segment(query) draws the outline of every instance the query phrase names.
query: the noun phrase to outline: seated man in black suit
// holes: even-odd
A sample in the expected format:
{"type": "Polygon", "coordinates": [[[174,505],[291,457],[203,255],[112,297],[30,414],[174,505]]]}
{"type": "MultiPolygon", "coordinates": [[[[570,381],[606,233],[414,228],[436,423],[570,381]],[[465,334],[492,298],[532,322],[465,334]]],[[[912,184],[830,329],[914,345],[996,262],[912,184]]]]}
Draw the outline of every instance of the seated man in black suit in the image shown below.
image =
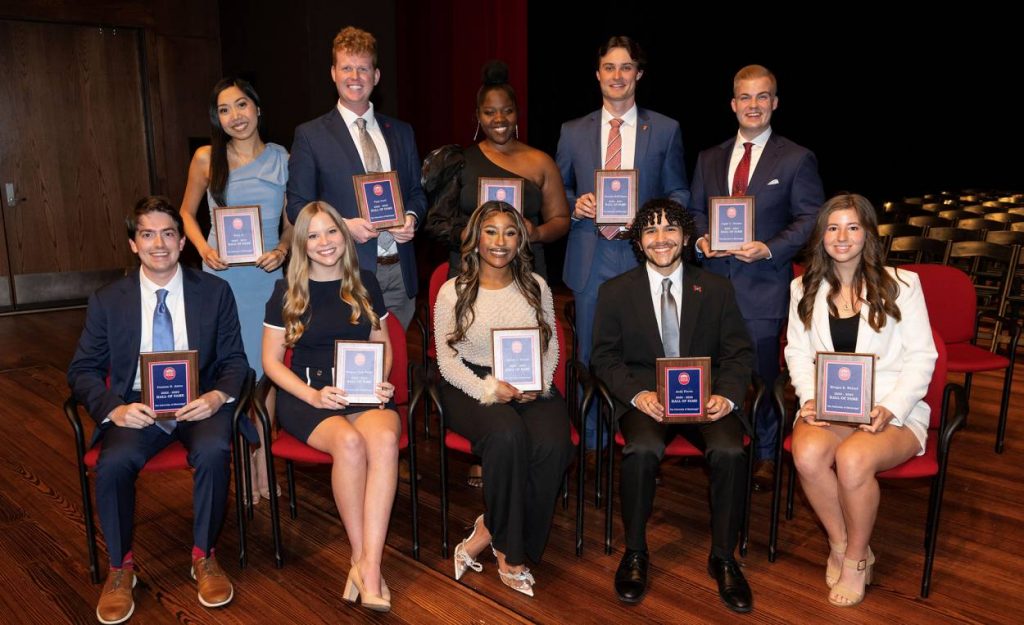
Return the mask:
{"type": "Polygon", "coordinates": [[[619,598],[626,603],[640,602],[646,591],[649,558],[646,540],[646,525],[652,509],[657,471],[668,441],[679,433],[703,451],[710,470],[712,547],[707,570],[717,581],[720,596],[729,608],[740,613],[752,610],[752,593],[733,555],[742,521],[747,463],[742,438],[747,425],[738,409],[742,405],[751,375],[752,347],[729,280],[682,262],[682,255],[688,253],[695,226],[692,217],[675,200],[655,199],[643,204],[632,226],[630,235],[643,264],[605,283],[599,290],[591,365],[607,384],[615,400],[615,416],[626,442],[620,474],[623,519],[626,533],[626,550],[614,579],[619,598]],[[664,409],[656,391],[656,358],[708,356],[711,360],[711,394],[706,406],[711,423],[670,427],[663,422],[664,409]]]}
{"type": "Polygon", "coordinates": [[[148,460],[174,440],[180,440],[189,451],[188,460],[194,469],[192,575],[197,580],[199,603],[210,608],[228,604],[233,597],[233,587],[214,558],[214,546],[224,519],[229,480],[232,402],[238,397],[249,370],[243,349],[235,301],[228,284],[217,276],[179,266],[178,257],[185,244],[179,210],[164,197],[146,197],[139,201],[126,221],[130,247],[139,258],[142,267],[91,295],[80,343],[68,370],[68,381],[75,398],[85,406],[97,425],[96,437],[103,440],[96,471],[96,499],[99,518],[108,549],[111,568],[96,609],[100,623],[121,623],[130,617],[134,609],[132,590],[136,582],[132,554],[132,536],[136,476],[148,460]],[[175,420],[155,422],[153,409],[140,401],[139,352],[183,350],[199,350],[199,396],[177,411],[175,420]]]}

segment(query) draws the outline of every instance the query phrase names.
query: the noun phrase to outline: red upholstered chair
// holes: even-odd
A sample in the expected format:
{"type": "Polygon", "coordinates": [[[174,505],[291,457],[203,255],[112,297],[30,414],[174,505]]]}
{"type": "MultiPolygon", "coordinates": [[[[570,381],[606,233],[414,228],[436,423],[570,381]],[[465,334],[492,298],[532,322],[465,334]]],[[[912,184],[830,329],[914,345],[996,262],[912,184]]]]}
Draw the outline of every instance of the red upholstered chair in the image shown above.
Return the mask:
{"type": "MultiPolygon", "coordinates": [[[[599,403],[599,422],[598,445],[600,449],[603,438],[603,432],[615,429],[611,419],[614,412],[614,404],[610,391],[605,383],[591,372],[590,380],[595,398],[599,403]]],[[[604,483],[605,497],[605,554],[612,554],[612,532],[613,518],[612,491],[614,455],[614,446],[608,445],[606,454],[604,483]]],[[[749,524],[754,461],[754,432],[744,435],[743,442],[748,449],[748,467],[744,519],[740,544],[740,554],[746,556],[749,540],[749,524]]],[[[666,446],[664,458],[703,458],[703,452],[681,435],[676,435],[666,446]]],[[[747,405],[739,408],[747,414],[750,421],[765,397],[765,390],[759,377],[754,372],[751,386],[748,392],[747,405]]],[[[620,447],[625,446],[625,438],[617,430],[614,435],[615,444],[620,447]]]]}
{"type": "MultiPolygon", "coordinates": [[[[447,558],[449,554],[448,523],[448,459],[447,452],[451,450],[467,454],[472,454],[470,441],[464,437],[447,428],[445,415],[436,386],[431,384],[430,393],[439,415],[440,451],[441,514],[442,528],[442,556],[447,558]]],[[[553,384],[564,397],[566,397],[568,372],[567,356],[568,350],[563,327],[560,322],[556,324],[556,332],[559,348],[559,358],[553,377],[553,384]]],[[[573,445],[580,449],[580,438],[575,424],[570,423],[570,434],[573,445]]],[[[575,414],[570,405],[569,415],[571,420],[575,414]]],[[[577,540],[578,549],[581,539],[578,527],[577,540]]]]}
{"type": "MultiPolygon", "coordinates": [[[[961,385],[946,383],[947,371],[947,347],[933,323],[933,338],[938,354],[931,382],[924,398],[931,410],[926,449],[923,455],[911,458],[899,466],[877,474],[877,478],[894,479],[930,478],[930,496],[925,528],[925,552],[921,588],[921,598],[927,598],[929,591],[950,447],[953,436],[964,424],[967,413],[967,400],[961,385]],[[951,396],[955,396],[955,412],[949,416],[951,396]]],[[[779,378],[775,388],[774,397],[780,413],[784,415],[783,424],[787,431],[792,428],[792,416],[796,414],[796,405],[786,401],[786,390],[789,385],[789,374],[785,372],[779,378]]],[[[769,541],[769,561],[774,562],[777,555],[778,510],[780,501],[781,471],[777,471],[771,507],[769,541]]],[[[795,477],[795,469],[790,456],[786,519],[793,517],[793,500],[795,477]]],[[[783,449],[791,453],[792,434],[786,436],[776,450],[776,465],[781,467],[783,449]]]]}
{"type": "MultiPolygon", "coordinates": [[[[943,339],[948,353],[948,371],[965,374],[965,393],[969,400],[973,373],[978,372],[1004,370],[1004,375],[997,430],[995,449],[998,454],[1003,451],[1013,373],[1021,329],[1015,320],[987,313],[977,314],[977,300],[974,286],[968,276],[954,268],[935,265],[909,265],[905,268],[918,274],[921,282],[931,325],[943,339]],[[1006,356],[975,345],[979,321],[983,319],[998,322],[1009,335],[1006,356]]],[[[997,348],[1001,342],[998,336],[992,345],[997,348]]]]}
{"type": "MultiPolygon", "coordinates": [[[[254,400],[254,405],[264,431],[264,440],[274,441],[265,447],[268,476],[273,540],[276,567],[283,567],[283,560],[276,477],[274,457],[285,460],[287,482],[289,494],[289,512],[292,519],[297,518],[298,511],[294,472],[295,463],[329,465],[333,463],[332,456],[309,446],[282,429],[273,437],[266,405],[267,394],[273,384],[265,375],[257,387],[254,400]]],[[[414,432],[414,413],[422,388],[418,382],[413,380],[412,370],[409,366],[406,336],[401,323],[394,314],[388,314],[386,319],[392,350],[392,368],[388,379],[395,387],[394,400],[402,425],[399,450],[408,449],[410,469],[410,487],[413,557],[419,560],[418,523],[418,503],[416,462],[414,432]]],[[[290,365],[291,350],[287,350],[285,364],[290,365]]]]}
{"type": "MultiPolygon", "coordinates": [[[[68,397],[63,405],[64,414],[72,428],[76,451],[76,457],[80,483],[91,582],[100,583],[96,542],[96,529],[93,513],[89,482],[89,475],[95,468],[99,458],[101,445],[99,441],[87,449],[85,441],[85,433],[79,413],[79,403],[72,397],[68,397]]],[[[178,470],[190,470],[187,458],[187,450],[180,441],[176,440],[156,454],[144,466],[140,472],[147,473],[178,470]]],[[[248,492],[248,480],[243,484],[241,476],[240,447],[237,442],[232,447],[232,461],[235,467],[237,510],[239,528],[243,526],[242,503],[239,493],[248,492]]],[[[253,390],[253,372],[251,371],[246,377],[240,397],[236,399],[233,421],[237,422],[240,414],[244,416],[250,403],[253,390]]],[[[240,544],[240,552],[244,554],[244,538],[240,544]]]]}
{"type": "MultiPolygon", "coordinates": [[[[422,341],[421,348],[423,370],[428,380],[436,380],[438,373],[436,369],[436,355],[436,348],[433,331],[433,312],[439,290],[448,279],[449,263],[445,262],[435,268],[431,274],[428,291],[428,303],[425,311],[415,319],[419,327],[422,341]]],[[[429,399],[425,394],[424,399],[424,430],[428,440],[430,433],[430,408],[429,399]]]]}

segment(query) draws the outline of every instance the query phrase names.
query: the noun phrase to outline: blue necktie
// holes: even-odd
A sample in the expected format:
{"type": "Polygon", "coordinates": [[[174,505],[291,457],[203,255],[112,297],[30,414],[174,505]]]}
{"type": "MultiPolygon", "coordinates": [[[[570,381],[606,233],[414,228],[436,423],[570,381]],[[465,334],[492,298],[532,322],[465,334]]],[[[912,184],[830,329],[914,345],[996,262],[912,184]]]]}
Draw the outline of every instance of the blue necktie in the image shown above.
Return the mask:
{"type": "MultiPolygon", "coordinates": [[[[158,289],[156,293],[157,297],[157,304],[154,311],[152,334],[152,351],[174,351],[173,321],[169,310],[166,304],[166,298],[169,292],[165,289],[158,289]]],[[[176,426],[176,420],[157,420],[155,424],[169,435],[176,426]]]]}

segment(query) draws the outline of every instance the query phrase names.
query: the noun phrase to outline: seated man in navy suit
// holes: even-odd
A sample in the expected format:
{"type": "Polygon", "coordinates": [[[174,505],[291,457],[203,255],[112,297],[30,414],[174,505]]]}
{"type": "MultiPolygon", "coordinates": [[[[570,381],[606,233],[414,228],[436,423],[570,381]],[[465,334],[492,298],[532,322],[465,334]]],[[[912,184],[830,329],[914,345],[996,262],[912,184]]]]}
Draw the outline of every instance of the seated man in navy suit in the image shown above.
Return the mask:
{"type": "MultiPolygon", "coordinates": [[[[776,77],[761,65],[749,65],[739,70],[734,78],[731,106],[739,123],[738,135],[699,154],[693,182],[690,208],[696,221],[697,248],[705,257],[703,268],[732,280],[754,349],[756,370],[767,388],[772,389],[779,372],[779,335],[789,307],[789,284],[793,277],[792,261],[809,239],[819,209],[824,202],[824,193],[815,155],[807,149],[773,132],[770,121],[778,105],[776,77]],[[729,195],[755,197],[754,240],[731,252],[712,252],[709,243],[708,197],[729,195]]],[[[771,490],[774,482],[774,456],[780,416],[774,413],[773,402],[764,402],[755,418],[758,439],[754,481],[755,490],[771,490]]]]}
{"type": "Polygon", "coordinates": [[[214,275],[182,267],[177,260],[185,242],[179,210],[166,198],[151,196],[140,200],[126,221],[130,248],[139,257],[141,268],[94,293],[90,298],[84,328],[74,357],[68,369],[68,381],[75,398],[85,406],[97,425],[96,435],[102,446],[96,470],[96,499],[100,523],[109,553],[110,571],[97,606],[97,619],[104,624],[127,621],[134,609],[132,590],[135,584],[132,544],[136,476],[149,459],[176,439],[188,448],[188,462],[194,468],[192,575],[197,581],[199,602],[206,607],[224,606],[233,599],[233,586],[214,558],[214,547],[223,522],[229,483],[232,402],[238,397],[249,370],[241,338],[235,300],[227,283],[214,275]],[[139,356],[141,352],[188,350],[199,351],[199,396],[176,412],[176,419],[157,422],[152,408],[140,402],[139,356]]]}
{"type": "Polygon", "coordinates": [[[606,382],[615,401],[614,415],[625,441],[620,476],[621,507],[626,536],[626,549],[615,576],[615,589],[622,602],[638,603],[646,593],[649,556],[645,529],[653,507],[657,470],[668,443],[679,433],[704,452],[710,475],[712,547],[708,562],[708,573],[716,579],[720,598],[735,612],[750,612],[753,595],[733,555],[743,519],[747,462],[742,436],[749,427],[740,411],[751,377],[752,355],[750,343],[730,281],[683,262],[694,232],[692,217],[677,201],[655,198],[641,207],[629,232],[638,258],[645,263],[602,284],[598,297],[591,364],[597,375],[606,382]],[[710,423],[672,426],[663,423],[665,410],[656,391],[656,359],[663,357],[710,357],[710,396],[705,405],[710,423]]]}
{"type": "Polygon", "coordinates": [[[386,307],[408,328],[414,314],[418,280],[413,242],[415,230],[426,214],[426,197],[420,183],[421,165],[412,127],[406,123],[376,112],[370,97],[380,79],[375,38],[369,32],[347,26],[339,32],[333,41],[331,75],[339,96],[336,106],[325,114],[301,125],[296,129],[290,157],[287,190],[287,215],[293,223],[304,206],[315,200],[325,201],[338,210],[356,243],[360,268],[375,273],[383,293],[386,307]],[[405,213],[404,226],[380,231],[360,216],[352,176],[381,171],[397,171],[405,213]]]}

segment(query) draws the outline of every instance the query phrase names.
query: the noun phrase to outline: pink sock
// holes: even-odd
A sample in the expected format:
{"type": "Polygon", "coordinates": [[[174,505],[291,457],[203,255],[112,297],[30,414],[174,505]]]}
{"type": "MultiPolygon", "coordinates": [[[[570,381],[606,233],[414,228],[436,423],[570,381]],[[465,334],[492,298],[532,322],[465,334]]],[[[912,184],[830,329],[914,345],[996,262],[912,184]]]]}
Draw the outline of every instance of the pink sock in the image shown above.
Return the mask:
{"type": "Polygon", "coordinates": [[[192,553],[192,559],[195,560],[202,558],[210,557],[214,555],[215,549],[213,548],[210,549],[208,554],[203,550],[197,546],[193,546],[192,553]]]}
{"type": "Polygon", "coordinates": [[[130,550],[122,557],[122,562],[120,566],[115,566],[111,565],[110,569],[113,571],[123,570],[121,569],[132,571],[134,570],[133,554],[130,550]]]}

